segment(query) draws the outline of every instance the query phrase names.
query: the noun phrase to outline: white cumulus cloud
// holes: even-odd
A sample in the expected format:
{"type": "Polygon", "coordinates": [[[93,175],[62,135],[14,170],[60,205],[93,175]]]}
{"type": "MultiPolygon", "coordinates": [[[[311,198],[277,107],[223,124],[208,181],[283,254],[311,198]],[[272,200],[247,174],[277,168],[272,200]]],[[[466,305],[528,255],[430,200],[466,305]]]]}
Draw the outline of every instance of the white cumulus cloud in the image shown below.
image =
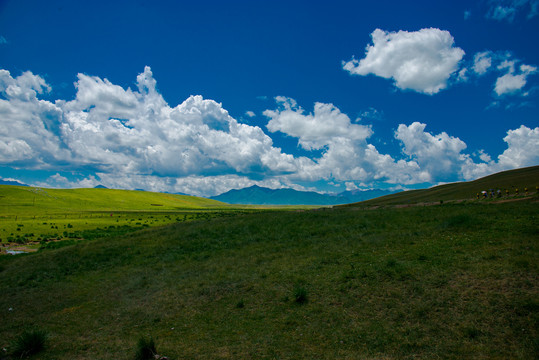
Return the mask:
{"type": "Polygon", "coordinates": [[[487,51],[483,52],[475,53],[474,58],[473,69],[477,74],[482,75],[486,73],[491,66],[492,64],[492,56],[491,52],[487,51]]]}
{"type": "Polygon", "coordinates": [[[508,144],[508,148],[500,155],[498,157],[498,162],[501,169],[509,169],[539,165],[539,127],[532,129],[523,125],[519,128],[514,130],[509,130],[503,140],[508,144]]]}
{"type": "Polygon", "coordinates": [[[375,146],[368,143],[367,139],[373,134],[372,128],[367,125],[353,123],[349,117],[332,104],[315,103],[313,113],[306,113],[293,99],[277,96],[278,110],[265,110],[264,115],[270,118],[268,129],[273,132],[279,131],[298,139],[298,144],[308,151],[317,150],[322,150],[322,155],[302,162],[297,173],[290,175],[291,178],[306,180],[333,179],[339,181],[360,181],[364,182],[377,181],[388,181],[394,183],[407,183],[422,182],[426,177],[418,169],[417,163],[413,161],[395,160],[389,155],[379,153],[375,146]]]}
{"type": "Polygon", "coordinates": [[[294,171],[296,166],[294,158],[273,147],[272,141],[260,128],[238,123],[218,102],[193,95],[172,109],[155,89],[156,83],[148,66],[137,78],[138,91],[126,90],[105,80],[79,74],[76,99],[65,104],[65,121],[62,126],[62,135],[79,159],[102,170],[118,170],[130,173],[151,174],[164,176],[211,175],[217,173],[289,172],[294,171]]]}
{"type": "Polygon", "coordinates": [[[494,90],[498,96],[509,94],[522,93],[523,95],[527,94],[521,92],[525,85],[526,85],[528,76],[537,73],[537,68],[533,66],[523,64],[519,66],[519,71],[516,71],[515,68],[516,62],[506,60],[498,67],[500,70],[507,69],[507,73],[499,77],[496,81],[494,90]]]}
{"type": "Polygon", "coordinates": [[[449,32],[435,28],[427,28],[412,32],[405,31],[389,32],[377,29],[371,34],[372,44],[367,46],[365,57],[359,61],[355,59],[343,63],[343,68],[353,74],[365,76],[371,74],[388,79],[393,79],[396,87],[403,90],[408,89],[427,94],[435,94],[443,89],[447,88],[450,77],[458,71],[460,62],[464,55],[464,50],[454,46],[454,40],[449,32]]]}
{"type": "Polygon", "coordinates": [[[304,110],[296,104],[295,100],[280,96],[276,98],[277,103],[283,107],[279,110],[266,110],[264,113],[270,120],[267,125],[268,130],[272,132],[279,131],[291,136],[299,139],[299,143],[305,150],[319,149],[341,138],[356,140],[363,140],[369,137],[372,133],[371,127],[357,124],[352,124],[350,118],[332,104],[319,103],[315,103],[313,114],[304,114],[304,110]]]}
{"type": "Polygon", "coordinates": [[[449,135],[444,132],[434,135],[425,131],[426,124],[415,122],[408,126],[401,124],[395,133],[395,137],[402,141],[404,153],[417,161],[420,168],[428,177],[428,182],[439,182],[461,180],[473,180],[494,173],[506,170],[529,166],[539,165],[539,127],[531,129],[523,125],[517,129],[507,131],[507,136],[503,139],[507,144],[507,149],[494,160],[482,150],[479,151],[479,162],[474,161],[471,155],[464,152],[467,146],[461,139],[449,135]]]}
{"type": "Polygon", "coordinates": [[[12,77],[9,71],[0,69],[0,93],[4,99],[0,98],[0,163],[7,164],[31,166],[39,168],[46,168],[53,164],[61,163],[70,159],[70,153],[65,147],[59,136],[59,124],[62,120],[62,109],[57,105],[47,101],[39,100],[38,95],[51,90],[43,78],[26,71],[18,77],[12,77]]]}
{"type": "Polygon", "coordinates": [[[395,133],[395,137],[403,143],[403,153],[409,156],[416,161],[422,169],[428,171],[429,177],[428,181],[439,181],[451,174],[455,174],[459,172],[459,163],[463,160],[461,152],[466,148],[466,144],[458,138],[450,136],[444,132],[437,135],[433,135],[425,131],[426,124],[415,122],[408,126],[401,123],[395,133]]]}

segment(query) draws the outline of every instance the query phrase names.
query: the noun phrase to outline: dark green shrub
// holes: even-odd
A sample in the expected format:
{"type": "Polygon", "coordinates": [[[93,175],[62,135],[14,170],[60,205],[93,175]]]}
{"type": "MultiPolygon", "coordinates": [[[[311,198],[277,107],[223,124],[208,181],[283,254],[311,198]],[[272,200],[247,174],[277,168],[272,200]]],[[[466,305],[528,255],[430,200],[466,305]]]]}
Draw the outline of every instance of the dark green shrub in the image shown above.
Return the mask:
{"type": "Polygon", "coordinates": [[[154,358],[157,353],[156,347],[153,338],[148,338],[142,337],[138,340],[137,347],[135,356],[134,360],[149,360],[154,358]]]}
{"type": "Polygon", "coordinates": [[[43,350],[45,347],[47,339],[47,332],[40,330],[36,330],[32,330],[24,331],[15,341],[13,345],[13,355],[17,357],[22,358],[35,354],[43,350]]]}
{"type": "Polygon", "coordinates": [[[307,292],[305,288],[299,285],[294,288],[294,296],[295,302],[299,304],[303,304],[307,302],[308,298],[307,297],[307,292]]]}
{"type": "Polygon", "coordinates": [[[397,265],[397,261],[394,259],[388,259],[386,263],[386,267],[395,267],[397,265]]]}
{"type": "Polygon", "coordinates": [[[16,243],[19,244],[26,244],[27,240],[26,238],[21,237],[17,236],[17,238],[15,240],[16,243]]]}
{"type": "Polygon", "coordinates": [[[472,326],[470,327],[465,327],[463,330],[464,336],[470,339],[471,340],[473,340],[479,337],[482,333],[480,330],[472,326]]]}

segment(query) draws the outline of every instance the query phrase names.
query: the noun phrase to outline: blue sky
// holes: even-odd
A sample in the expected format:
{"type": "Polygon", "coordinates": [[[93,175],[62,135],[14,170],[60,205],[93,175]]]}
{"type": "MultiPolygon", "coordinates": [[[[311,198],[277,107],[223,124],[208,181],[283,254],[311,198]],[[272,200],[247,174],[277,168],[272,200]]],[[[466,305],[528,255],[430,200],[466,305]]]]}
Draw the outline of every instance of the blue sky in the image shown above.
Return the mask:
{"type": "Polygon", "coordinates": [[[287,187],[325,192],[375,188],[394,189],[420,188],[447,182],[470,180],[503,170],[539,164],[539,0],[373,2],[351,1],[53,1],[1,0],[0,11],[0,176],[40,187],[92,187],[100,184],[113,188],[140,189],[210,196],[255,184],[273,188],[287,187]]]}

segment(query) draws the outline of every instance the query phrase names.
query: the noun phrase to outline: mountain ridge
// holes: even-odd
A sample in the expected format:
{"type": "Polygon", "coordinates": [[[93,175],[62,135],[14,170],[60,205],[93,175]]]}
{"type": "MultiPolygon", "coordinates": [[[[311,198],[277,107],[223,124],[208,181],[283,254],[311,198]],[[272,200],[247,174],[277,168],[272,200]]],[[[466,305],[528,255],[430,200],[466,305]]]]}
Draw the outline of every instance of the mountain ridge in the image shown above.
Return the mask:
{"type": "Polygon", "coordinates": [[[253,186],[241,189],[233,189],[216,196],[210,197],[210,199],[225,202],[231,204],[254,205],[336,205],[362,201],[394,193],[394,191],[376,189],[372,190],[362,190],[346,191],[335,194],[323,194],[311,191],[300,191],[288,188],[278,189],[272,189],[253,185],[253,186]]]}

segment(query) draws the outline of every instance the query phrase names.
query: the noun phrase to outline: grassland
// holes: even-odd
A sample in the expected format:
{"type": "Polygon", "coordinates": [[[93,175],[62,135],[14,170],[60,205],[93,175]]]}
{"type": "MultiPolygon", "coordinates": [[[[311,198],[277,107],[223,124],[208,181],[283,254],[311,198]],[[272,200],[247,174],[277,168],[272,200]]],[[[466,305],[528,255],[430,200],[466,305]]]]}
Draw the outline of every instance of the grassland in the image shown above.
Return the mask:
{"type": "Polygon", "coordinates": [[[7,212],[33,215],[38,212],[56,213],[88,211],[103,211],[112,210],[116,211],[157,210],[169,210],[223,208],[227,205],[213,200],[191,196],[152,192],[106,189],[51,189],[27,187],[0,185],[0,196],[3,212],[7,212]]]}
{"type": "Polygon", "coordinates": [[[50,189],[0,185],[0,241],[4,246],[0,247],[0,254],[5,253],[6,249],[36,250],[46,242],[60,240],[71,240],[90,239],[108,234],[120,234],[146,227],[162,226],[173,223],[227,216],[240,212],[256,211],[259,207],[233,206],[220,202],[198,197],[151,192],[104,189],[50,189]]]}
{"type": "Polygon", "coordinates": [[[47,349],[38,355],[40,359],[132,359],[140,337],[154,337],[159,353],[173,359],[529,359],[539,357],[539,325],[538,202],[531,199],[498,204],[474,202],[433,206],[366,210],[355,208],[294,212],[265,212],[179,223],[34,253],[0,258],[0,346],[9,349],[16,336],[26,329],[41,329],[49,334],[47,349]]]}

